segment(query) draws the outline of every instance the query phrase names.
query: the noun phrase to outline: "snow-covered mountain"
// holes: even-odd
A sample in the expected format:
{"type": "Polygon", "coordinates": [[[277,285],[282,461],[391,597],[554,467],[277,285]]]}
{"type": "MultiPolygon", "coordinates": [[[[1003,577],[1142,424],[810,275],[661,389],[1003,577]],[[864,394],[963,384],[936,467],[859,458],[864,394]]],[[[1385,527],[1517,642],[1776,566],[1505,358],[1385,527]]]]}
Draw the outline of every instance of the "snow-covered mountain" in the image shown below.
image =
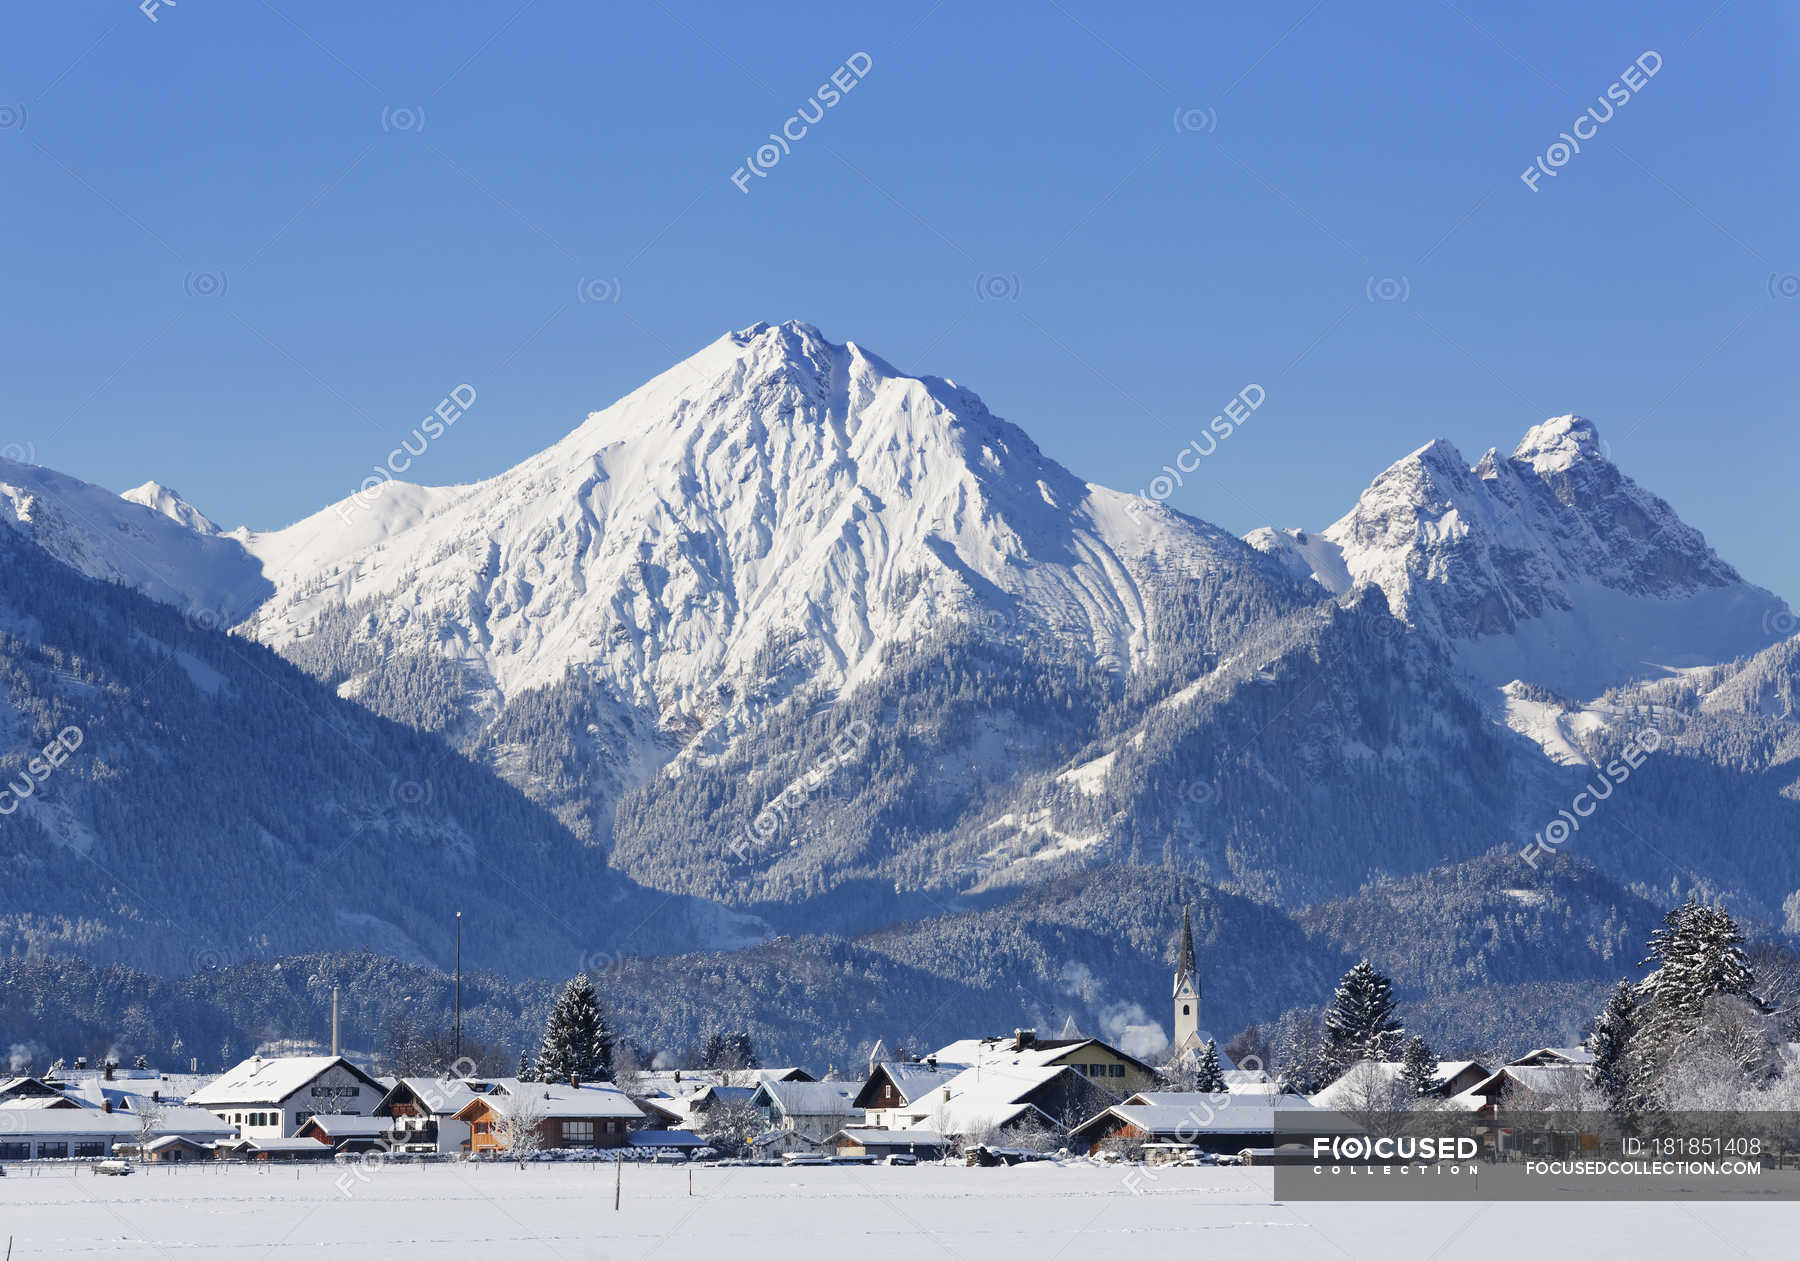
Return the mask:
{"type": "Polygon", "coordinates": [[[89,577],[123,584],[214,626],[235,624],[273,592],[262,576],[260,563],[234,540],[217,537],[217,528],[173,493],[152,482],[122,496],[46,468],[0,459],[0,521],[35,542],[52,556],[89,577]]]}
{"type": "Polygon", "coordinates": [[[1364,583],[1379,586],[1407,625],[1451,645],[1460,666],[1482,683],[1495,686],[1519,679],[1585,698],[1617,683],[1753,654],[1779,638],[1792,619],[1783,601],[1743,581],[1666,502],[1638,486],[1609,460],[1591,421],[1564,415],[1531,428],[1509,458],[1491,449],[1473,466],[1441,438],[1419,449],[1382,472],[1347,514],[1323,531],[1261,529],[1246,541],[1335,594],[1364,583]]]}
{"type": "Polygon", "coordinates": [[[884,645],[910,640],[952,619],[993,621],[1015,636],[1054,635],[1108,666],[1128,669],[1149,659],[1144,588],[1186,580],[1215,565],[1256,568],[1237,540],[1187,518],[1130,511],[1130,497],[1083,482],[1044,456],[1022,430],[990,414],[977,396],[945,379],[905,375],[856,344],[833,345],[807,324],[787,323],[728,335],[599,413],[549,449],[490,481],[442,492],[391,484],[366,507],[351,499],[277,534],[244,537],[277,589],[251,620],[250,633],[279,649],[301,640],[334,611],[373,601],[367,631],[399,650],[440,653],[457,661],[496,700],[558,682],[571,667],[587,668],[631,703],[653,708],[666,724],[715,721],[731,698],[767,682],[769,656],[831,688],[866,678],[884,645]]]}
{"type": "Polygon", "coordinates": [[[391,483],[366,499],[351,498],[276,534],[235,534],[276,588],[243,629],[354,695],[415,722],[421,717],[399,694],[428,685],[449,707],[437,724],[534,788],[529,747],[502,748],[495,724],[523,697],[577,686],[600,739],[587,755],[605,762],[592,807],[597,837],[609,830],[610,802],[685,747],[718,748],[796,694],[825,698],[873,678],[887,653],[962,621],[999,640],[1051,642],[1121,674],[1159,661],[1154,605],[1176,592],[1230,588],[1222,607],[1299,604],[1299,586],[1227,532],[1165,510],[1141,512],[1128,496],[1083,482],[1045,456],[1022,430],[991,414],[976,395],[948,380],[904,374],[856,344],[834,345],[808,324],[788,323],[729,334],[599,413],[549,449],[485,483],[440,490],[391,483]]]}

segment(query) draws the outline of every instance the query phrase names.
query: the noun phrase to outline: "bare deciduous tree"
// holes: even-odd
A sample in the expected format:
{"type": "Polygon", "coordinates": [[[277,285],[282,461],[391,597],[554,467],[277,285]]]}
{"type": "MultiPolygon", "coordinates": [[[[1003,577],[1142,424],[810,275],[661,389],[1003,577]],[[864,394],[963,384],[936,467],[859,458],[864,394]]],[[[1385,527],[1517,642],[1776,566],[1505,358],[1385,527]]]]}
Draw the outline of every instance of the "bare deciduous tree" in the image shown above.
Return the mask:
{"type": "Polygon", "coordinates": [[[520,1090],[508,1092],[492,1102],[495,1109],[495,1136],[513,1159],[517,1160],[521,1168],[544,1147],[543,1125],[545,1116],[543,1088],[533,1083],[521,1083],[520,1090]]]}

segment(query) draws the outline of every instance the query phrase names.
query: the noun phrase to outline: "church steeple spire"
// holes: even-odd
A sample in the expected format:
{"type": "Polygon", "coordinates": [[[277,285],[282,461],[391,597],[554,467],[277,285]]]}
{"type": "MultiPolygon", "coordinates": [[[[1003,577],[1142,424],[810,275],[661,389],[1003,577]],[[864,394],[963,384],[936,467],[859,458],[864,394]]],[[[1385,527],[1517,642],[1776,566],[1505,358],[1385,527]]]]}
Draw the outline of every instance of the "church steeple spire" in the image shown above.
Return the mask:
{"type": "Polygon", "coordinates": [[[1184,905],[1182,930],[1178,963],[1176,969],[1174,983],[1174,992],[1178,995],[1182,992],[1184,981],[1191,982],[1197,995],[1198,989],[1196,974],[1196,964],[1189,910],[1184,905]]]}
{"type": "Polygon", "coordinates": [[[1201,997],[1189,910],[1184,904],[1181,938],[1173,988],[1173,1042],[1177,1054],[1198,1046],[1199,1010],[1201,997]]]}

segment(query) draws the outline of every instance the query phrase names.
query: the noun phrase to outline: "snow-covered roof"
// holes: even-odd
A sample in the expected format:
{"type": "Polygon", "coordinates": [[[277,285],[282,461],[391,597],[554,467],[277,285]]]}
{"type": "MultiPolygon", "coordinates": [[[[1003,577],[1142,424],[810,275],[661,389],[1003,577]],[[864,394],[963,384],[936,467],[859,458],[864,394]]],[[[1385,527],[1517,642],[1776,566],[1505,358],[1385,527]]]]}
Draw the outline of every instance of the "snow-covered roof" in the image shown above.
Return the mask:
{"type": "MultiPolygon", "coordinates": [[[[17,1135],[108,1135],[137,1137],[143,1130],[141,1118],[130,1113],[78,1107],[9,1112],[5,1125],[0,1125],[0,1133],[10,1137],[17,1135]]],[[[233,1127],[215,1114],[198,1108],[175,1107],[162,1110],[150,1132],[156,1135],[182,1134],[223,1137],[233,1132],[233,1127]]]]}
{"type": "Polygon", "coordinates": [[[384,1134],[393,1128],[394,1119],[386,1116],[366,1116],[347,1114],[316,1114],[303,1123],[299,1131],[315,1129],[334,1139],[357,1137],[372,1137],[384,1134]]]}
{"type": "Polygon", "coordinates": [[[660,1147],[681,1148],[695,1148],[708,1145],[706,1140],[687,1130],[672,1129],[668,1130],[637,1130],[629,1132],[627,1137],[629,1146],[652,1148],[660,1147]]]}
{"type": "Polygon", "coordinates": [[[1454,1109],[1477,1110],[1493,1102],[1495,1095],[1519,1086],[1530,1094],[1554,1094],[1567,1090],[1572,1082],[1584,1082],[1587,1077],[1587,1066],[1568,1062],[1546,1064],[1505,1066],[1467,1089],[1450,1097],[1448,1105],[1454,1109]]]}
{"type": "Polygon", "coordinates": [[[822,1116],[851,1115],[858,1111],[853,1102],[862,1088],[860,1083],[836,1082],[764,1082],[756,1089],[756,1098],[771,1098],[787,1116],[822,1116]]]}
{"type": "Polygon", "coordinates": [[[8,1113],[8,1120],[0,1130],[6,1137],[74,1135],[136,1135],[139,1131],[138,1121],[128,1114],[104,1112],[96,1109],[71,1107],[67,1108],[22,1110],[8,1113]]]}
{"type": "Polygon", "coordinates": [[[379,1083],[345,1058],[326,1055],[271,1058],[253,1057],[242,1062],[187,1098],[189,1103],[209,1107],[226,1104],[280,1103],[334,1067],[341,1067],[379,1090],[379,1083]]]}
{"type": "Polygon", "coordinates": [[[71,1109],[78,1109],[83,1106],[80,1102],[61,1095],[23,1095],[0,1099],[0,1110],[8,1111],[17,1110],[71,1109]]]}
{"type": "Polygon", "coordinates": [[[943,1146],[945,1139],[940,1133],[926,1128],[896,1129],[865,1127],[846,1127],[832,1136],[833,1140],[846,1139],[865,1145],[906,1145],[943,1146]]]}
{"type": "Polygon", "coordinates": [[[583,1083],[578,1086],[562,1083],[521,1082],[514,1078],[494,1079],[495,1094],[477,1095],[455,1115],[460,1119],[468,1119],[466,1113],[478,1103],[503,1112],[508,1108],[510,1099],[529,1092],[533,1097],[531,1110],[544,1119],[620,1118],[629,1120],[642,1118],[645,1113],[628,1097],[611,1083],[583,1083]]]}
{"type": "MultiPolygon", "coordinates": [[[[1136,1058],[1099,1039],[1082,1037],[1033,1041],[1021,1050],[1015,1037],[964,1039],[950,1043],[926,1059],[969,1065],[1007,1064],[1025,1067],[1040,1067],[1053,1065],[1086,1048],[1098,1047],[1135,1062],[1136,1058]]],[[[1233,1067],[1220,1051],[1222,1067],[1233,1067]]]]}
{"type": "MultiPolygon", "coordinates": [[[[212,1111],[194,1106],[181,1106],[159,1105],[153,1132],[160,1134],[193,1134],[209,1135],[234,1133],[234,1127],[212,1111]]],[[[137,1118],[131,1117],[133,1124],[138,1124],[137,1118]]]]}
{"type": "Polygon", "coordinates": [[[978,1135],[1021,1121],[1034,1120],[1048,1130],[1057,1128],[1052,1118],[1035,1106],[1024,1103],[1005,1103],[977,1098],[957,1100],[934,1110],[929,1117],[930,1131],[957,1136],[978,1135]]]}
{"type": "MultiPolygon", "coordinates": [[[[1357,1092],[1360,1087],[1358,1075],[1373,1072],[1384,1082],[1398,1082],[1405,1067],[1402,1061],[1364,1061],[1312,1096],[1312,1102],[1317,1106],[1327,1108],[1339,1108],[1353,1105],[1357,1100],[1357,1092]]],[[[1450,1082],[1457,1076],[1471,1068],[1480,1069],[1486,1075],[1485,1067],[1474,1060],[1437,1061],[1436,1078],[1440,1085],[1450,1082]]]]}
{"type": "Polygon", "coordinates": [[[1594,1061],[1593,1054],[1581,1045],[1567,1047],[1544,1047],[1534,1049],[1512,1061],[1510,1066],[1531,1066],[1549,1060],[1578,1065],[1591,1065],[1594,1061]]]}
{"type": "Polygon", "coordinates": [[[208,1143],[194,1139],[182,1134],[168,1134],[144,1144],[142,1150],[146,1152],[154,1152],[180,1145],[185,1145],[203,1149],[209,1147],[208,1143]]]}
{"type": "Polygon", "coordinates": [[[893,1082],[902,1100],[909,1104],[960,1075],[968,1066],[963,1063],[940,1061],[936,1064],[910,1061],[883,1061],[875,1067],[877,1071],[882,1072],[893,1082]]]}
{"type": "Polygon", "coordinates": [[[964,1069],[946,1084],[951,1104],[979,1100],[994,1103],[1015,1103],[1063,1073],[1076,1071],[1066,1066],[1026,1066],[990,1064],[964,1069]]]}
{"type": "Polygon", "coordinates": [[[377,1106],[379,1108],[388,1103],[402,1087],[438,1116],[453,1116],[476,1097],[476,1093],[466,1081],[433,1077],[404,1077],[397,1080],[377,1106]]]}
{"type": "Polygon", "coordinates": [[[296,1138],[268,1138],[246,1139],[227,1145],[233,1150],[271,1152],[330,1153],[332,1147],[315,1139],[294,1137],[296,1138]]]}

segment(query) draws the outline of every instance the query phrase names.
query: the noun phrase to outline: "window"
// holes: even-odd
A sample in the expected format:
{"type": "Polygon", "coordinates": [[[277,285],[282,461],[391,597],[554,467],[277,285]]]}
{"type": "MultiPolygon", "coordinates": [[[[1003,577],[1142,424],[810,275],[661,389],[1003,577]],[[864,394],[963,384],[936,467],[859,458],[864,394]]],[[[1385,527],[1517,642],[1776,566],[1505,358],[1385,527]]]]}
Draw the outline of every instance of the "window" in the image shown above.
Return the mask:
{"type": "Polygon", "coordinates": [[[1191,1014],[1191,1007],[1187,1004],[1183,1004],[1182,1009],[1182,1015],[1186,1016],[1191,1014]]]}
{"type": "Polygon", "coordinates": [[[30,1160],[31,1150],[29,1142],[0,1142],[0,1162],[30,1160]]]}
{"type": "Polygon", "coordinates": [[[68,1157],[68,1144],[64,1142],[39,1142],[37,1154],[38,1159],[59,1159],[68,1157]]]}
{"type": "Polygon", "coordinates": [[[104,1144],[99,1142],[76,1143],[73,1154],[78,1158],[88,1158],[101,1157],[106,1154],[104,1144]]]}
{"type": "Polygon", "coordinates": [[[1108,1076],[1113,1077],[1123,1077],[1125,1074],[1125,1065],[1115,1063],[1108,1066],[1108,1076]]]}
{"type": "Polygon", "coordinates": [[[594,1121],[589,1120],[568,1120],[563,1122],[562,1132],[565,1143],[593,1143],[595,1135],[594,1121]]]}

